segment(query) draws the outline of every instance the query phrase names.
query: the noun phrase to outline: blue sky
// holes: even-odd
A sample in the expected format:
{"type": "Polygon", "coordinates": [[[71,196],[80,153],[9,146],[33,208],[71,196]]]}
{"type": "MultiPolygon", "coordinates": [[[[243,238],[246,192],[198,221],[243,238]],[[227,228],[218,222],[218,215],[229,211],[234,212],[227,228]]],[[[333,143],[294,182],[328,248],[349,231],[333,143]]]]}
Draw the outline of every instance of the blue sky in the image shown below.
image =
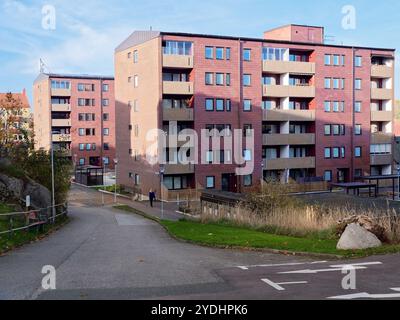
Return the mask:
{"type": "MultiPolygon", "coordinates": [[[[134,30],[146,30],[152,26],[154,30],[174,31],[255,37],[262,37],[263,31],[288,23],[319,25],[326,27],[326,34],[334,37],[333,44],[347,44],[400,49],[400,0],[385,0],[378,3],[367,0],[334,0],[316,1],[312,0],[294,1],[246,0],[166,0],[162,1],[116,0],[111,1],[99,0],[0,0],[0,92],[14,91],[18,92],[25,88],[31,96],[32,84],[39,71],[39,58],[43,58],[51,72],[68,73],[113,74],[113,49],[134,30]],[[46,5],[54,5],[56,16],[56,30],[46,30],[42,28],[42,8],[46,5]],[[356,10],[356,28],[351,30],[342,29],[342,7],[351,4],[356,10]]],[[[397,75],[400,80],[399,56],[397,53],[397,75]]],[[[399,97],[400,81],[397,81],[397,96],[399,97]]]]}

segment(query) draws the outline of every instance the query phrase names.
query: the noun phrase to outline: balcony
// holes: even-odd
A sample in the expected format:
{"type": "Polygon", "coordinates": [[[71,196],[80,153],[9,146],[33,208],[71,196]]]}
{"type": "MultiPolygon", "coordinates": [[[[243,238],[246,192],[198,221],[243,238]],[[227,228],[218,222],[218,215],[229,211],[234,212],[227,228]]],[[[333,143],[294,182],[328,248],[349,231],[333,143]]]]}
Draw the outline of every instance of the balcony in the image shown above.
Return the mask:
{"type": "Polygon", "coordinates": [[[165,175],[169,175],[186,174],[193,174],[194,172],[194,165],[192,164],[186,164],[188,165],[182,164],[166,164],[165,167],[165,175]]]}
{"type": "Polygon", "coordinates": [[[389,134],[383,133],[372,133],[371,136],[371,144],[392,144],[393,142],[394,137],[393,134],[387,133],[389,134]]]}
{"type": "Polygon", "coordinates": [[[191,108],[164,108],[163,111],[163,120],[166,121],[193,121],[194,119],[194,110],[191,108]]]}
{"type": "Polygon", "coordinates": [[[371,99],[374,100],[392,100],[393,98],[393,90],[391,89],[373,88],[371,90],[371,99]]]}
{"type": "Polygon", "coordinates": [[[314,145],[315,143],[315,134],[264,134],[263,137],[263,145],[271,146],[288,145],[314,145]]]}
{"type": "Polygon", "coordinates": [[[52,87],[51,91],[51,95],[53,96],[60,97],[70,97],[71,95],[71,89],[53,89],[52,87]]]}
{"type": "Polygon", "coordinates": [[[315,63],[305,62],[282,61],[263,61],[263,72],[266,72],[275,74],[279,74],[290,73],[294,74],[315,75],[315,63]]]}
{"type": "Polygon", "coordinates": [[[275,109],[277,110],[263,110],[263,121],[278,121],[282,122],[291,121],[296,121],[311,122],[315,121],[315,110],[281,110],[275,109]]]}
{"type": "Polygon", "coordinates": [[[371,121],[374,122],[392,122],[394,117],[394,115],[392,111],[371,111],[371,121]]]}
{"type": "Polygon", "coordinates": [[[316,164],[315,157],[305,157],[303,158],[284,158],[265,160],[264,166],[265,170],[275,170],[296,169],[310,169],[315,168],[316,164]]]}
{"type": "Polygon", "coordinates": [[[72,138],[70,134],[53,134],[52,137],[52,141],[55,142],[71,142],[72,140],[72,138]]]}
{"type": "Polygon", "coordinates": [[[371,68],[371,77],[374,78],[392,78],[393,76],[393,68],[389,67],[385,65],[372,65],[371,68]]]}
{"type": "Polygon", "coordinates": [[[263,85],[263,96],[266,97],[284,98],[285,97],[308,98],[314,98],[316,94],[314,86],[306,86],[308,85],[302,86],[268,85],[263,85]]]}
{"type": "Polygon", "coordinates": [[[164,68],[185,69],[192,69],[193,67],[193,56],[191,55],[169,55],[164,54],[163,57],[163,66],[164,68]]]}
{"type": "Polygon", "coordinates": [[[188,82],[168,81],[164,81],[163,84],[163,94],[176,95],[193,95],[194,93],[194,86],[192,82],[188,82]]]}
{"type": "Polygon", "coordinates": [[[393,161],[393,156],[390,154],[387,154],[383,155],[371,155],[371,166],[390,165],[392,165],[393,161]]]}
{"type": "Polygon", "coordinates": [[[71,105],[69,104],[52,104],[52,111],[55,112],[70,112],[71,110],[71,105]]]}
{"type": "Polygon", "coordinates": [[[52,126],[55,127],[70,127],[71,125],[71,119],[52,119],[52,126]]]}

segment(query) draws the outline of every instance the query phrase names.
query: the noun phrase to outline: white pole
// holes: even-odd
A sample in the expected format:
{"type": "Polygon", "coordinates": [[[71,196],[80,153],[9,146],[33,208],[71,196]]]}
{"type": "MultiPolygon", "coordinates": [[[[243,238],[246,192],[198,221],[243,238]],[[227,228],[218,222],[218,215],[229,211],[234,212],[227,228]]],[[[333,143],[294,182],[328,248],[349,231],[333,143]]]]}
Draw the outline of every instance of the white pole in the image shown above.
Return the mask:
{"type": "Polygon", "coordinates": [[[161,219],[164,219],[164,211],[163,196],[163,172],[161,175],[161,219]]]}
{"type": "Polygon", "coordinates": [[[52,188],[52,219],[54,224],[55,222],[56,213],[55,208],[55,182],[54,163],[54,149],[53,140],[51,136],[51,170],[52,188]]]}
{"type": "Polygon", "coordinates": [[[118,164],[116,162],[115,164],[115,181],[114,196],[114,203],[117,203],[117,168],[118,164]]]}

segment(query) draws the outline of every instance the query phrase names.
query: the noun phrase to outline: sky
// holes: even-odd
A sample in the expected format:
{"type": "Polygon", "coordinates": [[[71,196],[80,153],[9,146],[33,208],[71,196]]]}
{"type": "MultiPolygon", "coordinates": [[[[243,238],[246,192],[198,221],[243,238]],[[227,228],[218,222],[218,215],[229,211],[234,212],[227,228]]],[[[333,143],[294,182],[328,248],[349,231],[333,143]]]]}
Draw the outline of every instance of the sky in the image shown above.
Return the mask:
{"type": "MultiPolygon", "coordinates": [[[[113,75],[113,58],[114,48],[130,35],[135,30],[154,30],[214,34],[261,38],[265,30],[292,23],[323,26],[331,44],[394,48],[398,50],[396,66],[398,79],[400,79],[400,17],[400,0],[385,0],[378,3],[370,0],[304,0],[300,1],[252,0],[158,0],[112,0],[0,0],[0,92],[21,92],[25,87],[32,103],[32,83],[39,73],[39,59],[43,59],[49,72],[58,73],[76,73],[113,75]],[[351,11],[342,11],[351,5],[351,11]]],[[[396,97],[400,96],[400,81],[396,81],[396,97]]]]}

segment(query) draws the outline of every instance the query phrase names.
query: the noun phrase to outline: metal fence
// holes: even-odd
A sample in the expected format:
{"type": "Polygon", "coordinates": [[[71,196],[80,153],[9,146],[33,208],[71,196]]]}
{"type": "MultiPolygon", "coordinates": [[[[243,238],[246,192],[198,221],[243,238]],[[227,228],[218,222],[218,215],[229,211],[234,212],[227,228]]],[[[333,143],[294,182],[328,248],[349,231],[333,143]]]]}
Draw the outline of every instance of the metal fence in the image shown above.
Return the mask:
{"type": "Polygon", "coordinates": [[[57,219],[62,216],[66,216],[68,212],[67,204],[59,204],[61,205],[52,206],[36,210],[32,210],[21,212],[16,212],[10,213],[0,214],[0,236],[8,234],[10,236],[19,231],[36,229],[38,231],[46,225],[51,223],[55,223],[57,219]],[[51,215],[54,207],[56,213],[55,216],[51,215]],[[1,228],[2,224],[4,226],[1,228]]]}

